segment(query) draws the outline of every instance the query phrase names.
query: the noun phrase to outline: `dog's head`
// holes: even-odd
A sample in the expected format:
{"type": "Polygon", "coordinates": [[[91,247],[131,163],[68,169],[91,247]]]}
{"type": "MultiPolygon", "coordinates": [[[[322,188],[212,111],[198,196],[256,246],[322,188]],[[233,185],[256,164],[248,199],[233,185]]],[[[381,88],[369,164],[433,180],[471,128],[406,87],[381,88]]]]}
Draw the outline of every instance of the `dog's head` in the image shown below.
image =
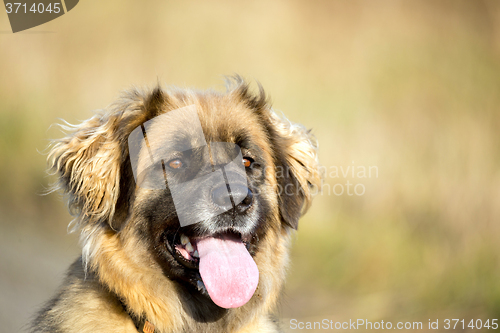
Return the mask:
{"type": "Polygon", "coordinates": [[[315,140],[305,128],[275,115],[261,87],[258,93],[252,94],[243,79],[236,77],[229,81],[227,93],[155,89],[147,92],[133,91],[126,93],[117,103],[82,124],[69,128],[69,136],[55,142],[51,152],[53,169],[60,175],[59,187],[68,194],[70,207],[76,216],[76,227],[81,229],[85,261],[119,294],[122,281],[113,283],[112,279],[135,279],[109,272],[112,268],[104,268],[103,257],[123,256],[139,269],[126,273],[153,276],[176,282],[179,289],[186,290],[200,300],[212,301],[225,308],[239,307],[251,299],[258,282],[260,299],[264,301],[280,287],[275,280],[281,280],[287,259],[289,231],[297,228],[299,218],[311,202],[311,188],[320,186],[315,140]]]}

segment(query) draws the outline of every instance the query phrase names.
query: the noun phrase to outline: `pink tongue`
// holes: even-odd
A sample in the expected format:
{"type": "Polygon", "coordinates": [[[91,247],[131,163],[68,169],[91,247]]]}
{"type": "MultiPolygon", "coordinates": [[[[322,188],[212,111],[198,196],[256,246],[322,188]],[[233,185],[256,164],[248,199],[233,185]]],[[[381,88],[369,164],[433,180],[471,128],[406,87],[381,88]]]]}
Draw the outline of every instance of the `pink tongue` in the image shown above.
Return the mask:
{"type": "Polygon", "coordinates": [[[255,292],[259,279],[259,271],[254,261],[241,240],[228,236],[224,236],[221,238],[216,238],[210,237],[200,240],[196,243],[200,258],[199,269],[203,282],[213,302],[223,308],[234,308],[239,307],[247,303],[255,292]]]}

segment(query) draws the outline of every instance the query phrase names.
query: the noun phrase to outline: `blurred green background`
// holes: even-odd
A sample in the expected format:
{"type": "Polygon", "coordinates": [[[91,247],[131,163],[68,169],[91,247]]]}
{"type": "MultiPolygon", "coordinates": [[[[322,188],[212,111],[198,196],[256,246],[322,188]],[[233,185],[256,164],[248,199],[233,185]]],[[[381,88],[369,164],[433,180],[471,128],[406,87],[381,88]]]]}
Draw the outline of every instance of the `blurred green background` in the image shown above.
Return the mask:
{"type": "Polygon", "coordinates": [[[271,95],[275,108],[283,111],[288,118],[312,128],[320,143],[320,161],[326,168],[325,191],[317,197],[309,212],[301,221],[293,250],[292,265],[280,312],[285,331],[290,331],[290,317],[300,321],[366,319],[376,321],[423,321],[448,318],[475,319],[500,318],[500,54],[500,3],[496,1],[189,1],[83,1],[63,17],[25,32],[11,34],[7,14],[0,14],[0,321],[3,332],[23,331],[29,318],[58,286],[68,265],[79,254],[78,236],[65,233],[70,218],[59,195],[40,195],[53,179],[45,175],[47,140],[62,136],[58,129],[50,126],[61,118],[73,123],[89,118],[92,111],[109,105],[122,89],[161,82],[180,86],[223,89],[222,75],[238,73],[251,80],[258,79],[271,95]],[[379,171],[364,179],[357,174],[359,168],[373,166],[379,171]],[[358,189],[363,195],[348,195],[347,181],[358,189]]]}

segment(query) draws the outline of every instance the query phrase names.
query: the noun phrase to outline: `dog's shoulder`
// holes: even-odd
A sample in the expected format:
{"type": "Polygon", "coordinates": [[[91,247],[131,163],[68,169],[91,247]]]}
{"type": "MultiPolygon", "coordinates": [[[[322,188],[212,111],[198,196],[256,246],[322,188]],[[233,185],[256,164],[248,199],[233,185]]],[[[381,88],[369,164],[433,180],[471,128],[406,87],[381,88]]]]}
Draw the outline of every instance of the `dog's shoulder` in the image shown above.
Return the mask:
{"type": "Polygon", "coordinates": [[[137,333],[136,329],[122,305],[115,295],[104,287],[91,272],[85,273],[81,257],[70,266],[65,279],[55,296],[45,304],[44,308],[38,313],[32,325],[32,333],[50,332],[54,333],[65,332],[76,332],[80,333],[89,332],[124,332],[137,333]]]}

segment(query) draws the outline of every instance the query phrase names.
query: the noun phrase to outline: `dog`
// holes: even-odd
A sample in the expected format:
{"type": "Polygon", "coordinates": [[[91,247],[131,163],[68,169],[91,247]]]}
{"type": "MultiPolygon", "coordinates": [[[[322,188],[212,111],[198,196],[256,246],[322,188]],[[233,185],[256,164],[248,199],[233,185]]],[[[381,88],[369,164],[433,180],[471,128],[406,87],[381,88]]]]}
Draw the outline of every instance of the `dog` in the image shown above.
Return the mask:
{"type": "Polygon", "coordinates": [[[67,136],[52,143],[49,158],[50,171],[58,177],[53,189],[64,192],[73,217],[73,229],[81,234],[82,255],[71,266],[60,289],[38,314],[32,325],[32,332],[143,332],[147,333],[188,332],[280,332],[276,309],[284,283],[291,241],[300,217],[310,205],[314,192],[321,184],[315,137],[305,128],[277,115],[271,107],[269,100],[260,83],[258,91],[252,92],[247,81],[238,76],[227,78],[226,92],[157,87],[150,89],[125,91],[117,102],[78,125],[61,125],[67,136]]]}

